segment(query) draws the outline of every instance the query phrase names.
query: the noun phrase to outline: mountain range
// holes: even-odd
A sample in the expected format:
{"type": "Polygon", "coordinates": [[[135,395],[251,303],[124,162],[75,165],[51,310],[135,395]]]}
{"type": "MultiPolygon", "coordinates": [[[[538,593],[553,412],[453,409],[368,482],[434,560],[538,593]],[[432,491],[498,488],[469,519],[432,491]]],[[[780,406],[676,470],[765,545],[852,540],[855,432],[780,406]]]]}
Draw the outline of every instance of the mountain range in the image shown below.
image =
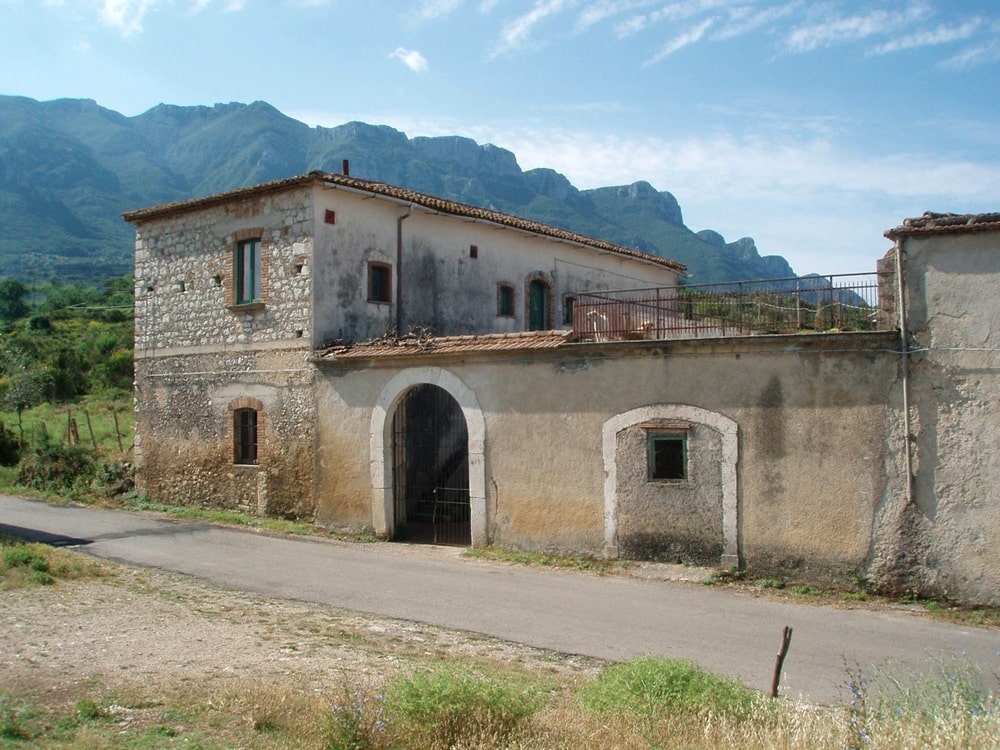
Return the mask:
{"type": "Polygon", "coordinates": [[[549,168],[522,171],[513,152],[461,136],[411,138],[389,126],[352,122],[334,128],[310,127],[263,102],[188,106],[160,105],[131,118],[80,98],[41,102],[26,97],[0,96],[0,276],[31,282],[56,279],[95,282],[130,272],[135,230],[120,217],[124,211],[193,198],[315,170],[339,172],[347,160],[352,175],[517,215],[683,262],[699,282],[786,277],[795,273],[781,256],[761,256],[751,237],[729,242],[713,230],[693,231],[684,225],[681,208],[673,195],[640,180],[630,185],[579,190],[563,175],[549,168]]]}

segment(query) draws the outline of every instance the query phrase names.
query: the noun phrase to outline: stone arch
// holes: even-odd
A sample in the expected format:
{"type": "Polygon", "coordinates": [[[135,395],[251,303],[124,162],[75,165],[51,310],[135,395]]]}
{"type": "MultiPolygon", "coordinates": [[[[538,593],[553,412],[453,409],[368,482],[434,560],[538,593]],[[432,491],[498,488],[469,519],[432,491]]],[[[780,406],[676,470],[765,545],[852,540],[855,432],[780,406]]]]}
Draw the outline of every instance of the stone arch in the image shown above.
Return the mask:
{"type": "Polygon", "coordinates": [[[725,568],[739,564],[738,515],[738,427],[735,421],[721,414],[685,404],[662,404],[640,407],[617,415],[605,421],[602,431],[603,457],[605,472],[605,555],[611,558],[618,558],[618,487],[617,464],[617,436],[623,430],[638,424],[654,420],[678,420],[704,425],[720,434],[722,441],[722,456],[721,475],[723,550],[720,565],[725,568]]]}
{"type": "Polygon", "coordinates": [[[471,542],[472,546],[484,546],[487,542],[486,488],[484,452],[485,446],[485,420],[476,395],[460,378],[445,369],[436,367],[419,367],[401,371],[392,377],[383,388],[374,407],[370,424],[370,472],[372,487],[372,516],[374,529],[379,536],[390,537],[394,524],[392,438],[392,417],[398,404],[409,389],[420,384],[435,384],[451,395],[459,405],[465,418],[468,431],[468,445],[471,542]]]}

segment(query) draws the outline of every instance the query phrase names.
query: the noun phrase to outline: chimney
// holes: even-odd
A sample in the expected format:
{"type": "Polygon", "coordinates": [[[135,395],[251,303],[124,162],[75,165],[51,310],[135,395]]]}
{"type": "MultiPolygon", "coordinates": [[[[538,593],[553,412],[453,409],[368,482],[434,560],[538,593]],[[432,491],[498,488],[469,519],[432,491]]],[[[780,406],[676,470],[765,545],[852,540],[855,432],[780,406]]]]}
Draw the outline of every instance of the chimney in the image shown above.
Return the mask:
{"type": "Polygon", "coordinates": [[[350,176],[349,160],[345,159],[342,162],[342,174],[345,176],[350,176]]]}

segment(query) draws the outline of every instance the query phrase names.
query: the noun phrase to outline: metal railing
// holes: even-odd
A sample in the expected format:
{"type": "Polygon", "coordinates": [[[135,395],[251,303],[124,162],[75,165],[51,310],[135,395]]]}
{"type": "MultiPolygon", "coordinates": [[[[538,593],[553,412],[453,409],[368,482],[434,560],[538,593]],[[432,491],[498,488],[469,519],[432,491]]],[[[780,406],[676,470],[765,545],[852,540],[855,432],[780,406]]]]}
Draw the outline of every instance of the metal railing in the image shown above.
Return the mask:
{"type": "Polygon", "coordinates": [[[797,277],[725,283],[580,293],[577,297],[573,312],[573,334],[576,341],[654,340],[814,332],[883,330],[888,327],[885,314],[879,312],[879,273],[797,277]]]}

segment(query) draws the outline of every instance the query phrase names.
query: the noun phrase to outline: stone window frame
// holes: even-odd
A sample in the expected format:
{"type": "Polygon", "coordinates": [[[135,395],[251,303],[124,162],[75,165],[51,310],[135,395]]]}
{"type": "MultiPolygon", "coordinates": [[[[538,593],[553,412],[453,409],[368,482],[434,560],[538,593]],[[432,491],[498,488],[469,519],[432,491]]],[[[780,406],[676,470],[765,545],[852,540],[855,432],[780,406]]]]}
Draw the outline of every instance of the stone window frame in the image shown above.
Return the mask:
{"type": "Polygon", "coordinates": [[[240,397],[232,401],[228,406],[224,443],[228,448],[230,462],[236,467],[254,468],[258,467],[263,463],[266,456],[266,446],[267,422],[263,403],[257,399],[246,397],[240,397]],[[245,446],[240,443],[241,435],[237,423],[240,414],[250,411],[254,413],[255,431],[255,443],[253,447],[254,458],[252,462],[240,461],[245,454],[245,446]]]}
{"type": "Polygon", "coordinates": [[[228,281],[226,290],[227,306],[234,311],[261,309],[268,303],[269,291],[269,283],[270,247],[263,227],[253,227],[234,232],[229,238],[230,249],[227,255],[227,267],[225,276],[228,281]],[[260,269],[257,299],[240,300],[240,252],[245,243],[251,241],[259,241],[259,255],[260,269]]]}

